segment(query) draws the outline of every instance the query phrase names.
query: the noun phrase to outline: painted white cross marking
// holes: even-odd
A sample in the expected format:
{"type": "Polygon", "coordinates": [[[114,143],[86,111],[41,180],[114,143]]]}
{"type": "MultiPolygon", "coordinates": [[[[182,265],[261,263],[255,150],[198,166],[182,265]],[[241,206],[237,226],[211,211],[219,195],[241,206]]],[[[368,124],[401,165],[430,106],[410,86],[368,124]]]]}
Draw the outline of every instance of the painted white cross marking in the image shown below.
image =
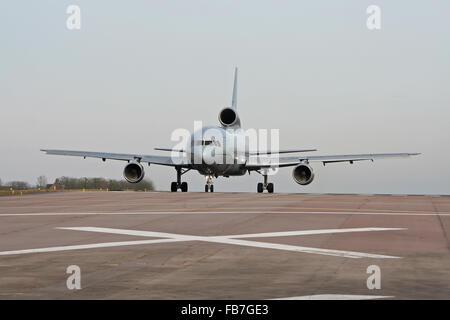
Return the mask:
{"type": "Polygon", "coordinates": [[[147,231],[94,227],[61,227],[56,229],[58,229],[116,234],[136,236],[164,238],[164,239],[113,242],[79,245],[17,250],[0,252],[0,256],[5,255],[13,255],[30,253],[51,252],[97,248],[113,247],[137,245],[178,242],[191,241],[201,241],[226,244],[272,249],[326,255],[350,258],[400,258],[400,257],[359,252],[317,248],[253,241],[241,240],[245,238],[280,237],[289,236],[339,233],[378,231],[384,231],[405,230],[405,228],[358,228],[336,229],[309,230],[263,233],[234,235],[216,236],[198,236],[168,233],[147,231]]]}

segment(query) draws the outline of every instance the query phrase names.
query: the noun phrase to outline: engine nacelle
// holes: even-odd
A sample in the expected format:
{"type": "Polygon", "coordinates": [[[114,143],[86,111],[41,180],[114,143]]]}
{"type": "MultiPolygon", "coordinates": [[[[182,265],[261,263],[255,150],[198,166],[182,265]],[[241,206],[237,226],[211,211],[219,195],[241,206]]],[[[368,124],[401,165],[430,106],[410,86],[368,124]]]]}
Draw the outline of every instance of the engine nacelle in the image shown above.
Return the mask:
{"type": "Polygon", "coordinates": [[[132,161],[125,166],[123,173],[125,180],[131,183],[137,183],[141,181],[144,177],[144,169],[142,165],[140,163],[136,161],[132,161]]]}
{"type": "Polygon", "coordinates": [[[314,179],[314,175],[313,170],[308,164],[304,163],[297,166],[293,171],[293,177],[296,183],[300,184],[301,185],[306,185],[310,184],[313,180],[314,179]]]}
{"type": "Polygon", "coordinates": [[[239,117],[237,113],[234,109],[230,108],[225,108],[220,111],[219,116],[219,121],[223,127],[240,126],[240,121],[239,117]]]}

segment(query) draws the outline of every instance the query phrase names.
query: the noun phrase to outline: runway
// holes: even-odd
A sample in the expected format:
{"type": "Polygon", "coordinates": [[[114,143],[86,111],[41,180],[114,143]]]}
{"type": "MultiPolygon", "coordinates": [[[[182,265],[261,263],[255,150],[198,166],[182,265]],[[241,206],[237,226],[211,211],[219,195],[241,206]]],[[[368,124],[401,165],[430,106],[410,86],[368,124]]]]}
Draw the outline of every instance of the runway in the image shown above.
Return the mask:
{"type": "Polygon", "coordinates": [[[0,197],[0,299],[294,299],[335,298],[450,299],[450,196],[295,194],[209,193],[132,192],[62,192],[27,196],[0,197]],[[69,275],[65,270],[72,265],[79,266],[81,273],[81,290],[69,290],[66,284],[69,275]],[[381,289],[368,289],[367,281],[371,274],[367,272],[368,266],[379,266],[381,289]]]}

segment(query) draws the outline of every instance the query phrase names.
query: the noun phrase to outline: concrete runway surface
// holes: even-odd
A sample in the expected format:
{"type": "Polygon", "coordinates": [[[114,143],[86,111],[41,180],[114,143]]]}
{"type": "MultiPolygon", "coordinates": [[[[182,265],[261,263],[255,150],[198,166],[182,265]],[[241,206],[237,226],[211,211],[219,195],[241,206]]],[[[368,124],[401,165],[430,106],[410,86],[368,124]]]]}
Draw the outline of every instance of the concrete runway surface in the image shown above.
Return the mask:
{"type": "Polygon", "coordinates": [[[450,299],[450,196],[290,194],[129,192],[63,192],[37,195],[0,197],[0,299],[300,299],[347,299],[372,298],[409,299],[450,299]],[[81,269],[81,290],[68,290],[66,283],[69,276],[65,269],[75,264],[81,269]],[[381,289],[368,289],[367,280],[371,275],[366,269],[374,264],[380,268],[381,289]]]}

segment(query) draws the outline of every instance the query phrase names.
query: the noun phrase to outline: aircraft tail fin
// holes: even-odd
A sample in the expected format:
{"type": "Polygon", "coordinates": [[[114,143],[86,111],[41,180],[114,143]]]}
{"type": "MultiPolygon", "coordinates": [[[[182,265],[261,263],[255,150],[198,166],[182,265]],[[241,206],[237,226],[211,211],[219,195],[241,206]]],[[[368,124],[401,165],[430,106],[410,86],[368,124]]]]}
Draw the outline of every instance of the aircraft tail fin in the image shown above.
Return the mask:
{"type": "Polygon", "coordinates": [[[233,88],[232,103],[231,108],[235,110],[237,110],[237,81],[238,73],[238,69],[236,66],[234,76],[234,84],[233,88]]]}

